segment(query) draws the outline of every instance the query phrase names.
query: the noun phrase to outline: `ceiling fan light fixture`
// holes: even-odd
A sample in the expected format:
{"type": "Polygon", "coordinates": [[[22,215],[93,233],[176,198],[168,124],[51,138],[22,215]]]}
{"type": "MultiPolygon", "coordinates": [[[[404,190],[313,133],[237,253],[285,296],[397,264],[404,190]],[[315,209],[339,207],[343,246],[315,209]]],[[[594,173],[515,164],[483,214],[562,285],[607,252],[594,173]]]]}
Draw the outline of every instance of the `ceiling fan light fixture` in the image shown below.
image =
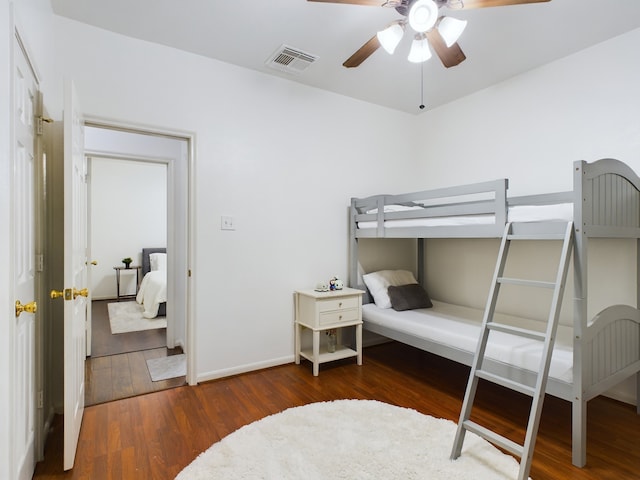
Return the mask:
{"type": "Polygon", "coordinates": [[[458,40],[465,29],[468,23],[466,20],[462,20],[451,17],[440,17],[437,28],[447,47],[451,47],[458,40]]]}
{"type": "Polygon", "coordinates": [[[433,28],[438,18],[438,5],[432,0],[416,0],[412,5],[409,11],[409,23],[412,29],[419,33],[423,33],[433,28]]]}
{"type": "Polygon", "coordinates": [[[377,32],[377,37],[381,45],[389,54],[393,54],[396,48],[400,42],[402,38],[404,31],[404,24],[398,21],[391,24],[382,31],[377,32]]]}
{"type": "Polygon", "coordinates": [[[427,38],[424,34],[420,33],[415,36],[408,56],[408,61],[414,63],[422,63],[430,59],[432,55],[427,38]]]}

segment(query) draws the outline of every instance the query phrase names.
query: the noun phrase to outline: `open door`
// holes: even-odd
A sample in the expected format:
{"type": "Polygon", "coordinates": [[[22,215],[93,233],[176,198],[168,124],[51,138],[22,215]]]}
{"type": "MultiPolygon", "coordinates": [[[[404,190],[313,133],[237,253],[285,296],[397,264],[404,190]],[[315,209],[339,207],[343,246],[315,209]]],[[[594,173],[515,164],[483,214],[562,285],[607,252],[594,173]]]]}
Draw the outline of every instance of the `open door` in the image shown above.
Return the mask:
{"type": "Polygon", "coordinates": [[[87,279],[87,217],[86,160],[84,154],[84,122],[73,83],[69,80],[65,83],[64,128],[64,315],[64,471],[73,467],[84,409],[86,340],[86,328],[87,310],[91,308],[87,279]]]}
{"type": "Polygon", "coordinates": [[[14,63],[12,75],[13,91],[12,111],[14,130],[11,160],[12,164],[11,193],[13,213],[13,221],[10,226],[12,266],[2,266],[12,272],[12,287],[15,297],[15,317],[3,320],[3,335],[10,335],[13,355],[11,368],[15,371],[8,386],[11,396],[10,425],[1,427],[8,430],[12,448],[6,458],[9,459],[9,477],[20,480],[32,478],[35,466],[35,413],[36,409],[35,374],[35,341],[37,306],[35,299],[36,264],[35,247],[35,202],[36,141],[34,121],[37,108],[38,86],[35,74],[16,31],[14,46],[14,63]]]}

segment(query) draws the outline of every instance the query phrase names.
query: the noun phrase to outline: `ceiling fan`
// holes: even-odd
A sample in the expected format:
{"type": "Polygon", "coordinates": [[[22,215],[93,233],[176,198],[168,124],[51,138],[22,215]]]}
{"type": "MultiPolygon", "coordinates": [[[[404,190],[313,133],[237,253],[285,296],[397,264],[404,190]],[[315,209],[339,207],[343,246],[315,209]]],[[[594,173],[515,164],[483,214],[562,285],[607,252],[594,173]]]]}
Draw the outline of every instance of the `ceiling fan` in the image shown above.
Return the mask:
{"type": "Polygon", "coordinates": [[[369,6],[379,6],[393,8],[405,18],[393,22],[383,30],[375,35],[342,64],[348,68],[357,67],[381,46],[391,55],[402,38],[407,23],[414,32],[414,38],[408,60],[417,63],[423,62],[431,58],[431,51],[429,45],[433,48],[445,67],[449,68],[457,65],[466,59],[464,54],[456,42],[460,36],[467,22],[439,14],[439,8],[444,7],[456,10],[547,2],[551,0],[307,0],[314,2],[349,4],[369,6]]]}

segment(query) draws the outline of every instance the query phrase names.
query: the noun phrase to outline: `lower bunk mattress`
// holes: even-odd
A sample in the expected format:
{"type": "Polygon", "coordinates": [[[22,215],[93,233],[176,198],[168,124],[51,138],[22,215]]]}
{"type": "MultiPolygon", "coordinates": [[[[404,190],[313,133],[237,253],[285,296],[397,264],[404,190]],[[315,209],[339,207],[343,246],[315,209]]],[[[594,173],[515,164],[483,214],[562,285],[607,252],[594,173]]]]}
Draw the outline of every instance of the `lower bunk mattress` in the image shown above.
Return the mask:
{"type": "MultiPolygon", "coordinates": [[[[379,326],[419,339],[430,341],[452,350],[474,354],[480,335],[480,329],[484,311],[477,309],[433,301],[433,308],[402,311],[379,308],[373,302],[362,306],[364,328],[379,326]]],[[[491,331],[487,345],[486,358],[533,372],[539,371],[543,346],[542,342],[500,332],[491,331]]],[[[573,328],[559,324],[549,372],[550,377],[570,384],[573,380],[573,328]]],[[[493,321],[532,330],[543,331],[547,327],[545,322],[509,315],[496,313],[493,321]]]]}

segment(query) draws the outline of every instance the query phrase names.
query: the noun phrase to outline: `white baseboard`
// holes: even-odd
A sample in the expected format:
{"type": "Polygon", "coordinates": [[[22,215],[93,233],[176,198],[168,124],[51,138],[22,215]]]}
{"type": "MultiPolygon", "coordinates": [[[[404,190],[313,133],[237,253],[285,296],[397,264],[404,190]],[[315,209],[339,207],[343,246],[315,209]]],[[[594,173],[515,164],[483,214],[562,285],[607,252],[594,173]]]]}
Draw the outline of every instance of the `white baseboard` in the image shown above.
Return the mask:
{"type": "MultiPolygon", "coordinates": [[[[281,365],[292,363],[295,361],[295,355],[292,355],[255,363],[243,365],[231,368],[212,371],[198,374],[196,379],[197,383],[209,381],[240,374],[281,365]]],[[[375,336],[378,338],[369,338],[365,340],[363,338],[363,348],[390,342],[388,338],[380,336],[375,336]]]]}
{"type": "Polygon", "coordinates": [[[292,363],[296,360],[294,355],[291,355],[283,357],[269,360],[266,361],[243,365],[231,368],[205,372],[197,375],[197,382],[199,383],[235,375],[286,364],[292,363]]]}

